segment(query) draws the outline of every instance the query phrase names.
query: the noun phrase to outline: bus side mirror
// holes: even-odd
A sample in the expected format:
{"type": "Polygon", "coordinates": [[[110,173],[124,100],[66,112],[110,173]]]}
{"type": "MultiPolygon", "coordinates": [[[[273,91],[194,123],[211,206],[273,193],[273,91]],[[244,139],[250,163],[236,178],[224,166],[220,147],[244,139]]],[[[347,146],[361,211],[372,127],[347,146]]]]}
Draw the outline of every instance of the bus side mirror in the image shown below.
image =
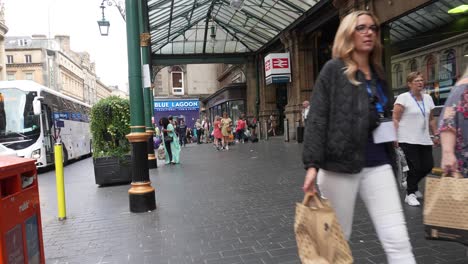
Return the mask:
{"type": "Polygon", "coordinates": [[[37,99],[34,99],[33,102],[33,109],[34,115],[40,115],[41,113],[41,101],[37,99]]]}

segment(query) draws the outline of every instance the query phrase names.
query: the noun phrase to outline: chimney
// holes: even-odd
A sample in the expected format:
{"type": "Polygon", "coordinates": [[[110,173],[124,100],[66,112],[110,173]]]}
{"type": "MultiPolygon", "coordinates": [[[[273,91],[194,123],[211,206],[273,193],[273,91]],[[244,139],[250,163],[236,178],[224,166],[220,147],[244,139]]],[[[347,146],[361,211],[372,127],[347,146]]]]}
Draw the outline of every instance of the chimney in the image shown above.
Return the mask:
{"type": "Polygon", "coordinates": [[[70,51],[70,36],[66,35],[56,35],[55,38],[55,40],[59,43],[60,47],[63,51],[70,51]]]}

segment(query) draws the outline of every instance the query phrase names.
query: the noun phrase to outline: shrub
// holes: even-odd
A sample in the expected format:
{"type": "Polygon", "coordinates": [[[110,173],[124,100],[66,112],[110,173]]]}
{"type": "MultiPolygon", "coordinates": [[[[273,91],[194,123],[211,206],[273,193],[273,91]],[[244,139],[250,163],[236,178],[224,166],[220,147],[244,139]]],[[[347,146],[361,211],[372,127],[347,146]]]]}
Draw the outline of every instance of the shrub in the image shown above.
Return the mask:
{"type": "Polygon", "coordinates": [[[130,152],[130,144],[125,136],[130,133],[130,104],[128,99],[124,99],[116,96],[112,96],[99,100],[91,109],[91,128],[93,148],[93,158],[113,156],[111,157],[122,157],[130,152]]]}

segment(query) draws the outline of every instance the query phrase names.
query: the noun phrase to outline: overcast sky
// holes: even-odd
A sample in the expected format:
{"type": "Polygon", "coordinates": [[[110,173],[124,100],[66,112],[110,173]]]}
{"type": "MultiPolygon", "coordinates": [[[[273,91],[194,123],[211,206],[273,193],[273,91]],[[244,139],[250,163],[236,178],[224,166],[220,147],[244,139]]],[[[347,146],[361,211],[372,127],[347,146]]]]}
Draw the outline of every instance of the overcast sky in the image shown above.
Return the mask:
{"type": "Polygon", "coordinates": [[[86,51],[90,54],[91,58],[96,64],[96,72],[98,76],[106,85],[119,85],[119,89],[126,90],[126,83],[128,82],[126,38],[126,31],[125,24],[118,10],[115,6],[106,6],[105,13],[106,18],[110,23],[109,36],[105,37],[100,36],[97,20],[101,19],[101,10],[99,7],[102,0],[1,0],[5,5],[5,14],[6,24],[9,29],[7,36],[30,36],[34,34],[41,34],[49,36],[49,31],[52,38],[56,35],[70,35],[70,41],[71,49],[78,52],[86,51]]]}

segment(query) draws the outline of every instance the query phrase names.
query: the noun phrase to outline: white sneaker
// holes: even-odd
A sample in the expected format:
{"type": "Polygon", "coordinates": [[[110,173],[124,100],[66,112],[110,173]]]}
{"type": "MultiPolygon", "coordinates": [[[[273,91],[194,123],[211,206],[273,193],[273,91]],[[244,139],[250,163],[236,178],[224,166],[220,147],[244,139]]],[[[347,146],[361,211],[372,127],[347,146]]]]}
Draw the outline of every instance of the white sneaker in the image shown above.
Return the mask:
{"type": "Polygon", "coordinates": [[[229,150],[229,146],[227,144],[226,146],[226,150],[229,150]]]}
{"type": "Polygon", "coordinates": [[[419,190],[415,192],[415,194],[418,199],[422,199],[423,197],[423,195],[419,190]]]}
{"type": "Polygon", "coordinates": [[[416,195],[413,192],[412,194],[406,195],[405,201],[408,205],[413,206],[420,206],[420,202],[417,199],[416,195]]]}

